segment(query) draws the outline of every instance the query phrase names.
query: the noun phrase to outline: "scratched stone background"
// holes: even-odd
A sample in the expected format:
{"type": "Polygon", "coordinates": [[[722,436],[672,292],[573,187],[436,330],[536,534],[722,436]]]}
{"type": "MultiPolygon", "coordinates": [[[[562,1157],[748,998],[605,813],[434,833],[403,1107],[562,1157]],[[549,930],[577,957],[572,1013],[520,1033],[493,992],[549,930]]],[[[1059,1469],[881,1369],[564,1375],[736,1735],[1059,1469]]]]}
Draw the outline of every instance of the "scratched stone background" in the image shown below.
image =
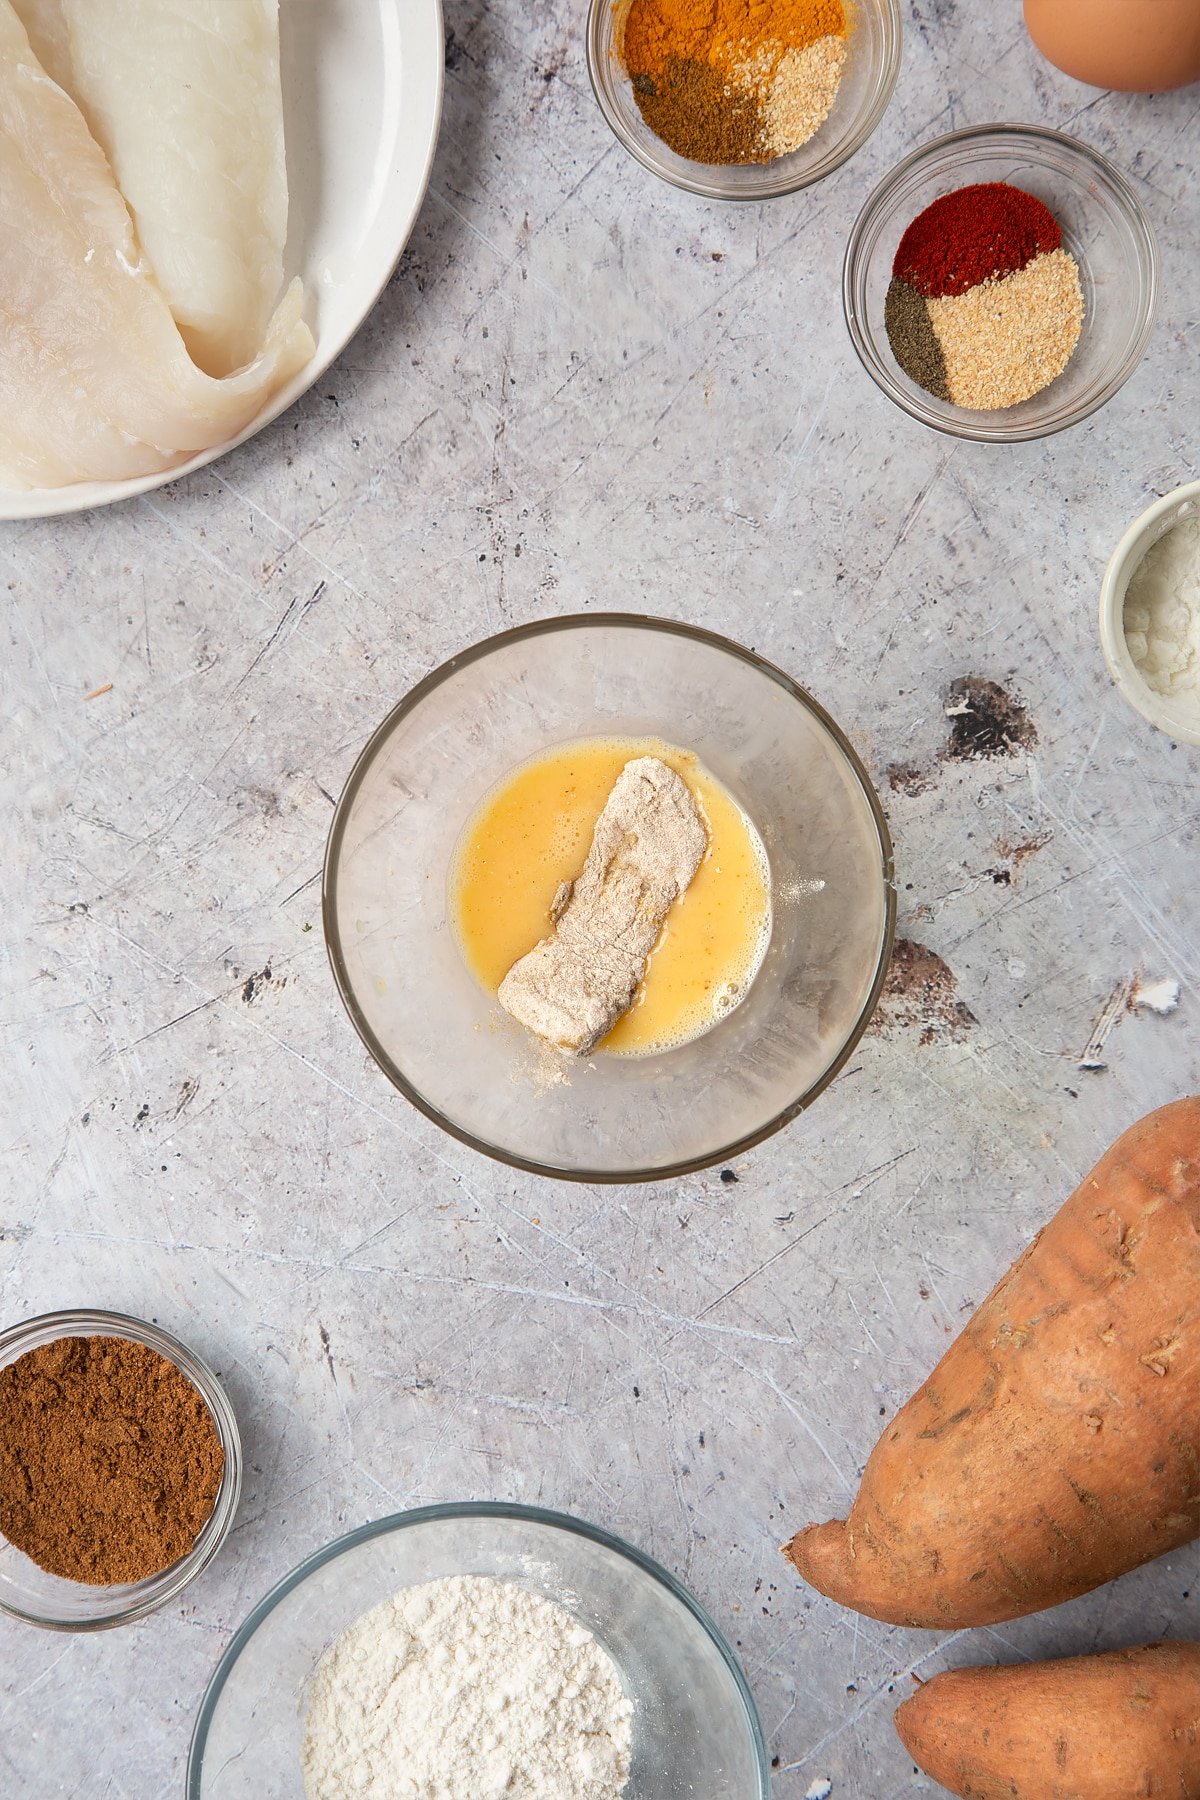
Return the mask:
{"type": "Polygon", "coordinates": [[[1197,89],[1147,100],[1084,90],[1037,60],[1014,7],[911,0],[899,93],[876,139],[834,178],[798,197],[732,211],[659,186],[611,141],[586,86],[579,0],[449,0],[446,116],[428,204],[389,291],[340,363],[292,413],[216,468],[111,512],[3,530],[3,1072],[0,1318],[89,1303],[158,1318],[220,1370],[240,1416],[249,1466],[240,1520],[219,1563],[172,1609],[116,1634],[61,1638],[0,1622],[0,1793],[145,1800],[179,1794],[191,1719],[230,1632],[276,1577],[333,1536],[382,1512],[457,1497],[503,1497],[568,1509],[628,1535],[689,1582],[736,1644],[755,1691],[784,1800],[829,1780],[836,1800],[928,1793],[889,1726],[913,1669],[1121,1644],[1200,1625],[1200,1557],[1187,1552],[1040,1619],[950,1639],[858,1621],[790,1578],[776,1545],[799,1524],[844,1510],[875,1437],[1028,1238],[1118,1131],[1147,1109],[1200,1084],[1200,757],[1154,733],[1109,688],[1096,638],[1096,586],[1114,538],[1153,496],[1198,473],[1197,89]],[[531,617],[613,604],[693,620],[751,643],[807,683],[848,729],[882,788],[896,842],[905,959],[879,1026],[812,1113],[733,1168],[643,1189],[589,1189],[519,1177],[439,1136],[371,1067],[335,997],[320,934],[318,872],[333,799],[372,726],[418,676],[479,636],[531,617]],[[1105,412],[1065,436],[1008,450],[949,442],[893,411],[853,361],[838,302],[841,247],[863,196],[896,158],[939,130],[994,118],[1045,121],[1074,131],[1130,173],[1158,232],[1165,267],[1162,312],[1145,362],[1105,412]],[[1012,756],[948,759],[950,684],[966,675],[994,680],[1014,704],[1012,756]],[[1139,972],[1183,983],[1170,1018],[1118,1007],[1096,1071],[1076,1066],[1110,995],[1139,972]]]}

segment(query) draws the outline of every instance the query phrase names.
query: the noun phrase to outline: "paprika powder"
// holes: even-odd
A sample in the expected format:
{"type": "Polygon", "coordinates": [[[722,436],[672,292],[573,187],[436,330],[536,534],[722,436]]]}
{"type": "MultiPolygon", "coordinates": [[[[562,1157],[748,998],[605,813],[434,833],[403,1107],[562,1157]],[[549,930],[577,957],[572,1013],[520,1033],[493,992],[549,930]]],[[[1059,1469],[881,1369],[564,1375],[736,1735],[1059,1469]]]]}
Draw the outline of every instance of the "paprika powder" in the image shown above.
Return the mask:
{"type": "Polygon", "coordinates": [[[965,186],[940,197],[915,218],[902,236],[893,265],[893,275],[926,296],[958,296],[980,282],[1015,273],[1040,255],[1060,248],[1062,230],[1046,206],[1035,197],[1010,184],[995,182],[965,186]]]}

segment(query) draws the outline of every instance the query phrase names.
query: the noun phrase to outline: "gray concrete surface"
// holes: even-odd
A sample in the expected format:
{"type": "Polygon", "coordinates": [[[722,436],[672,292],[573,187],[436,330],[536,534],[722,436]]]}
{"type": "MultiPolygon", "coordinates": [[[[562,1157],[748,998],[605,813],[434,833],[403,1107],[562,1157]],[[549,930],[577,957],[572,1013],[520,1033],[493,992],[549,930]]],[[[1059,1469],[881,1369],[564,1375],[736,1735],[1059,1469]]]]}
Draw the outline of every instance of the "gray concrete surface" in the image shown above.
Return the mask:
{"type": "Polygon", "coordinates": [[[216,469],[110,513],[3,530],[4,1022],[0,1318],[85,1302],[151,1315],[191,1341],[225,1376],[249,1454],[244,1506],[225,1555],[179,1606],[121,1633],[71,1639],[0,1623],[0,1790],[6,1797],[153,1800],[179,1794],[191,1720],[230,1631],[278,1575],[335,1534],[385,1511],[453,1497],[508,1497],[577,1511],[631,1537],[688,1581],[736,1643],[756,1692],[784,1800],[827,1778],[836,1800],[929,1793],[892,1735],[889,1710],[916,1668],[1114,1645],[1200,1625],[1200,1557],[1185,1553],[1042,1618],[950,1640],[856,1620],[790,1580],[776,1546],[799,1523],[843,1509],[876,1435],[1029,1236],[1125,1123],[1200,1082],[1199,758],[1155,734],[1109,688],[1096,639],[1096,584],[1115,537],[1151,497],[1198,473],[1196,90],[1146,100],[1083,90],[1037,60],[1016,9],[911,0],[901,88],[878,137],[832,180],[796,198],[733,211],[658,186],[611,141],[581,63],[581,0],[453,0],[445,126],[428,203],[399,271],[363,333],[304,403],[216,469]],[[481,634],[548,613],[618,605],[694,620],[750,642],[806,682],[849,730],[882,788],[897,844],[902,936],[943,959],[932,990],[896,994],[840,1081],[802,1121],[735,1167],[644,1190],[589,1190],[513,1176],[438,1135],[369,1066],[334,994],[320,935],[318,871],[333,798],[371,727],[418,676],[481,634]],[[1149,355],[1122,393],[1086,426],[1039,445],[989,450],[930,435],[889,408],[853,360],[838,302],[841,247],[862,197],[899,155],[944,128],[1000,117],[1059,124],[1110,155],[1134,180],[1163,246],[1164,301],[1149,355]],[[990,677],[1026,707],[1037,741],[1013,757],[945,762],[947,688],[966,674],[990,677]],[[1120,1014],[1097,1072],[1075,1066],[1108,996],[1139,969],[1184,984],[1175,1015],[1120,1014]]]}

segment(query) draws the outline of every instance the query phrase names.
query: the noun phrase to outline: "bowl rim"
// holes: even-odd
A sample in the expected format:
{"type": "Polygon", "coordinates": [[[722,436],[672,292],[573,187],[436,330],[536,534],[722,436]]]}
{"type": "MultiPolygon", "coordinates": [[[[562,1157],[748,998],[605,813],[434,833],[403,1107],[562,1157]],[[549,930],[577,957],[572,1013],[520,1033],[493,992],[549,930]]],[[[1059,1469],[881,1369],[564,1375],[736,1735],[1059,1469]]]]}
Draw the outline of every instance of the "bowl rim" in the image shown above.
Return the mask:
{"type": "Polygon", "coordinates": [[[466,1501],[430,1505],[386,1515],[348,1532],[303,1559],[258,1602],[228,1644],[206,1688],[191,1736],[186,1773],[186,1800],[201,1800],[200,1783],[207,1740],[217,1705],[242,1652],[269,1614],[318,1570],[359,1545],[425,1523],[472,1518],[517,1520],[583,1537],[617,1554],[662,1586],[697,1620],[725,1663],[742,1704],[747,1729],[757,1764],[759,1792],[755,1800],[770,1800],[770,1769],[761,1723],[749,1683],[735,1653],[707,1610],[669,1570],[639,1549],[601,1527],[562,1512],[512,1502],[466,1501]]]}
{"type": "Polygon", "coordinates": [[[651,615],[617,612],[569,614],[536,620],[484,639],[447,659],[413,687],[375,728],[355,760],[334,809],[322,869],[322,923],[326,949],[337,990],[354,1027],[377,1066],[399,1092],[429,1120],[469,1148],[509,1167],[543,1177],[599,1185],[625,1185],[678,1178],[740,1156],[790,1124],[827,1089],[853,1054],[875,1010],[893,953],[897,911],[893,843],[882,804],[861,758],[844,731],[821,704],[783,670],[754,651],[705,628],[651,615]],[[606,630],[633,629],[681,637],[738,658],[782,688],[789,697],[817,719],[846,760],[869,806],[878,839],[884,892],[883,930],[875,971],[859,1013],[843,1047],[817,1080],[766,1123],[709,1153],[646,1168],[614,1170],[562,1167],[501,1149],[448,1118],[411,1083],[380,1041],[355,997],[337,923],[336,880],[349,815],[378,752],[397,725],[459,671],[514,643],[575,630],[606,630]]]}
{"type": "Polygon", "coordinates": [[[857,357],[883,395],[923,425],[962,440],[998,444],[1033,441],[1073,427],[1094,414],[1123,387],[1141,361],[1154,328],[1161,291],[1161,270],[1157,241],[1148,216],[1129,179],[1101,152],[1064,132],[1046,126],[1015,121],[993,121],[957,129],[927,141],[894,165],[869,194],[850,229],[843,263],[842,296],[845,321],[857,357]],[[1115,191],[1142,250],[1145,298],[1136,335],[1118,370],[1086,404],[1075,406],[1061,418],[1010,426],[972,422],[969,413],[962,418],[945,416],[901,387],[874,349],[874,334],[864,329],[855,294],[864,237],[879,212],[909,173],[954,147],[975,144],[991,138],[999,145],[1033,141],[1053,144],[1093,168],[1115,191]]]}
{"type": "Polygon", "coordinates": [[[876,11],[884,27],[884,52],[876,98],[855,129],[809,169],[771,178],[769,172],[781,158],[770,164],[740,166],[764,169],[761,185],[734,190],[705,171],[718,165],[706,165],[679,158],[680,168],[660,160],[626,130],[624,119],[611,100],[602,72],[605,53],[601,41],[604,21],[622,0],[590,0],[585,30],[586,61],[593,94],[602,114],[618,142],[640,165],[675,188],[701,197],[740,204],[753,203],[794,194],[834,173],[861,149],[878,128],[894,96],[903,62],[903,16],[899,0],[846,0],[850,9],[869,6],[876,11]]]}
{"type": "MultiPolygon", "coordinates": [[[[28,1351],[61,1337],[112,1336],[144,1345],[171,1361],[199,1392],[210,1413],[222,1445],[224,1464],[220,1486],[211,1512],[190,1550],[173,1564],[138,1583],[122,1584],[132,1595],[129,1604],[110,1614],[65,1619],[17,1606],[0,1595],[0,1613],[47,1630],[75,1633],[112,1629],[144,1617],[173,1600],[212,1562],[226,1541],[236,1516],[242,1484],[242,1446],[235,1412],[217,1376],[197,1353],[161,1326],[121,1312],[99,1309],[64,1309],[30,1317],[0,1331],[0,1366],[6,1366],[28,1351]]],[[[68,1589],[88,1586],[42,1571],[68,1589]]]]}
{"type": "Polygon", "coordinates": [[[1200,478],[1180,485],[1155,500],[1132,521],[1120,538],[1107,563],[1099,592],[1099,637],[1109,673],[1121,696],[1147,721],[1175,741],[1191,746],[1200,746],[1200,724],[1191,727],[1174,717],[1164,699],[1145,683],[1133,661],[1125,635],[1123,619],[1125,598],[1129,583],[1155,538],[1150,535],[1161,520],[1173,512],[1182,516],[1183,508],[1190,504],[1200,513],[1200,478]]]}

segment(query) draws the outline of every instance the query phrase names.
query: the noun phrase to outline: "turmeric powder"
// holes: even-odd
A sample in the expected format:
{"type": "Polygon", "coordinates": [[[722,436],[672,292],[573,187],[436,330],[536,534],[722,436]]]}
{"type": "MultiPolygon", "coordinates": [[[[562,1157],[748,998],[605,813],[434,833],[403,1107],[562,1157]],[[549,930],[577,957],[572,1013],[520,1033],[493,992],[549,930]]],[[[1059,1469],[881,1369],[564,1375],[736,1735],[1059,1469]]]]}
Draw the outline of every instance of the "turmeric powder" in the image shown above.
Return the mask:
{"type": "Polygon", "coordinates": [[[844,66],[848,26],[844,0],[630,0],[620,40],[621,54],[645,122],[668,146],[693,160],[712,163],[767,162],[800,146],[823,124],[834,102],[844,66]]]}
{"type": "Polygon", "coordinates": [[[633,0],[624,26],[623,57],[630,76],[662,76],[669,58],[704,60],[720,65],[752,59],[766,46],[800,50],[826,36],[845,37],[846,19],[842,0],[633,0]]]}

